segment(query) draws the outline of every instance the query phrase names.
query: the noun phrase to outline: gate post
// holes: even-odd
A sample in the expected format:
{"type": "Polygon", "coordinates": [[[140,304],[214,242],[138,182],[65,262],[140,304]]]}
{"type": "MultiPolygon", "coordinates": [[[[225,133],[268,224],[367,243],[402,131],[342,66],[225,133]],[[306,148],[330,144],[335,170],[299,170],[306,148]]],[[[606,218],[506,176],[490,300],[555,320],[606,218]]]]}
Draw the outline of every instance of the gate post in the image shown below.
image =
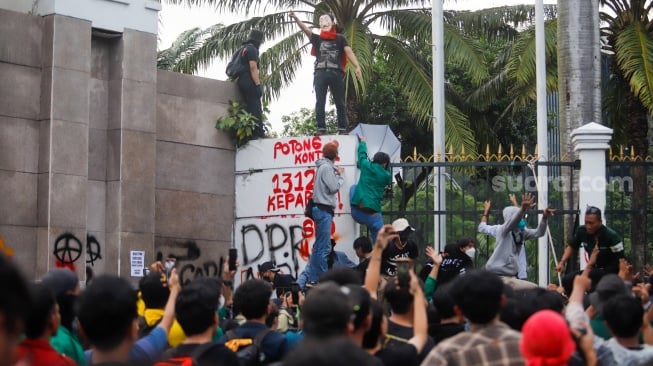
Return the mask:
{"type": "MultiPolygon", "coordinates": [[[[606,152],[609,148],[613,130],[600,124],[594,122],[590,122],[572,131],[571,137],[574,148],[578,155],[581,162],[581,166],[578,181],[578,186],[571,189],[577,189],[578,195],[580,212],[579,223],[584,223],[585,210],[588,205],[597,207],[604,211],[606,203],[606,152]]],[[[586,262],[586,258],[581,257],[580,263],[581,269],[585,267],[586,262]]],[[[605,225],[605,216],[602,217],[605,225]]]]}

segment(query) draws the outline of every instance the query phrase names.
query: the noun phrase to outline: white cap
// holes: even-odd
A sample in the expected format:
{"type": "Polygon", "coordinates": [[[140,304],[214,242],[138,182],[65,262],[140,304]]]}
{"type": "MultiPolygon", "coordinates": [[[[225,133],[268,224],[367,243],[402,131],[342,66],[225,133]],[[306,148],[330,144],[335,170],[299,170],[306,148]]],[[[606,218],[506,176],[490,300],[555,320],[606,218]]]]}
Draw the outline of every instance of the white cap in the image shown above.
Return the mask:
{"type": "Polygon", "coordinates": [[[401,232],[407,229],[410,229],[411,231],[415,231],[415,229],[409,225],[407,219],[403,218],[396,219],[398,220],[393,221],[392,225],[393,227],[396,232],[401,232]]]}

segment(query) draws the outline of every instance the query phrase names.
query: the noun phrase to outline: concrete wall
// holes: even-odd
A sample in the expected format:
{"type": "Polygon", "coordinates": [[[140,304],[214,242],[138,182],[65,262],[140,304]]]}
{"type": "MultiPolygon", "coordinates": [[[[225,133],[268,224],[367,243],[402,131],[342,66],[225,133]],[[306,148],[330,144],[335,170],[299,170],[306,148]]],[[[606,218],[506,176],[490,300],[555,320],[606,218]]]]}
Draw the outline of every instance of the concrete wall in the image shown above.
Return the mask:
{"type": "Polygon", "coordinates": [[[31,278],[38,278],[55,266],[70,266],[85,280],[85,267],[91,267],[95,273],[113,273],[130,278],[130,250],[144,251],[147,264],[162,255],[175,254],[181,257],[180,264],[186,279],[216,270],[231,241],[231,230],[234,214],[234,147],[225,135],[214,128],[216,118],[226,115],[229,101],[239,97],[236,87],[231,83],[156,70],[156,34],[127,29],[115,35],[95,31],[90,21],[58,15],[39,17],[0,9],[0,235],[6,244],[0,250],[12,255],[31,278]]]}

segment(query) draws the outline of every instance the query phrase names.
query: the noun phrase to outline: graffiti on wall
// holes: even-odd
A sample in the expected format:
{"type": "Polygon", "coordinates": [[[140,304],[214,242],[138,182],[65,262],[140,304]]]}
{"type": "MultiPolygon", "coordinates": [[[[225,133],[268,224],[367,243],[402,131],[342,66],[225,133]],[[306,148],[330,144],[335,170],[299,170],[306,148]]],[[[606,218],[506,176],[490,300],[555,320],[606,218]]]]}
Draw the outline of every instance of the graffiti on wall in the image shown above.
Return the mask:
{"type": "Polygon", "coordinates": [[[206,277],[212,277],[216,278],[221,276],[225,260],[222,256],[216,261],[211,259],[205,260],[202,257],[202,252],[195,241],[187,241],[185,242],[175,242],[168,246],[167,251],[158,251],[156,255],[156,260],[163,261],[166,257],[173,256],[176,258],[176,266],[182,285],[187,283],[197,278],[206,277]]]}
{"type": "MultiPolygon", "coordinates": [[[[84,248],[82,242],[72,233],[67,232],[58,236],[55,240],[54,244],[53,255],[55,258],[55,265],[58,267],[65,267],[74,271],[76,268],[76,264],[82,256],[82,252],[84,248]]],[[[90,266],[94,266],[98,260],[102,259],[101,249],[101,245],[95,236],[87,234],[85,246],[86,254],[85,264],[89,264],[90,266]]]]}
{"type": "MultiPolygon", "coordinates": [[[[297,277],[305,267],[309,257],[315,234],[314,222],[303,215],[306,201],[312,197],[315,175],[315,161],[322,158],[322,148],[332,137],[319,136],[313,137],[280,139],[274,140],[268,139],[252,141],[246,146],[238,151],[236,159],[236,224],[234,230],[234,240],[241,266],[236,281],[240,282],[258,276],[258,265],[267,261],[274,261],[282,272],[297,277]],[[248,174],[237,174],[240,171],[248,174]]],[[[332,237],[341,245],[338,249],[355,258],[351,244],[354,240],[356,227],[349,214],[348,191],[356,176],[355,158],[356,140],[351,136],[338,136],[340,157],[336,164],[345,168],[345,182],[337,195],[336,215],[332,227],[332,237]]]]}

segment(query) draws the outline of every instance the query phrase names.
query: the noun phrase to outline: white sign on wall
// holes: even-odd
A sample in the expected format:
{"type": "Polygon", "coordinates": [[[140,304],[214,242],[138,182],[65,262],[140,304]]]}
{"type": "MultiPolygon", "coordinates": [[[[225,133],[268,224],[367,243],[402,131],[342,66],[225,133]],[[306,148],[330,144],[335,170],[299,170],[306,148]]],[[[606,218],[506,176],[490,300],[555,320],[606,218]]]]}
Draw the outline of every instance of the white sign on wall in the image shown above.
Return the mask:
{"type": "Polygon", "coordinates": [[[258,276],[258,265],[267,261],[274,261],[283,272],[297,277],[307,263],[315,237],[314,222],[303,215],[306,200],[312,197],[315,161],[322,158],[322,146],[333,139],[339,142],[339,158],[335,165],[344,167],[344,184],[337,196],[338,202],[332,227],[332,237],[337,243],[336,250],[345,252],[353,262],[357,260],[351,244],[358,235],[357,227],[350,215],[349,187],[357,181],[356,154],[357,142],[355,136],[320,136],[282,139],[266,139],[251,141],[236,153],[236,180],[235,184],[236,206],[236,219],[234,229],[234,241],[241,267],[236,282],[258,276]]]}
{"type": "Polygon", "coordinates": [[[143,277],[143,269],[145,265],[145,251],[130,251],[130,266],[131,270],[130,272],[132,277],[143,277]]]}

